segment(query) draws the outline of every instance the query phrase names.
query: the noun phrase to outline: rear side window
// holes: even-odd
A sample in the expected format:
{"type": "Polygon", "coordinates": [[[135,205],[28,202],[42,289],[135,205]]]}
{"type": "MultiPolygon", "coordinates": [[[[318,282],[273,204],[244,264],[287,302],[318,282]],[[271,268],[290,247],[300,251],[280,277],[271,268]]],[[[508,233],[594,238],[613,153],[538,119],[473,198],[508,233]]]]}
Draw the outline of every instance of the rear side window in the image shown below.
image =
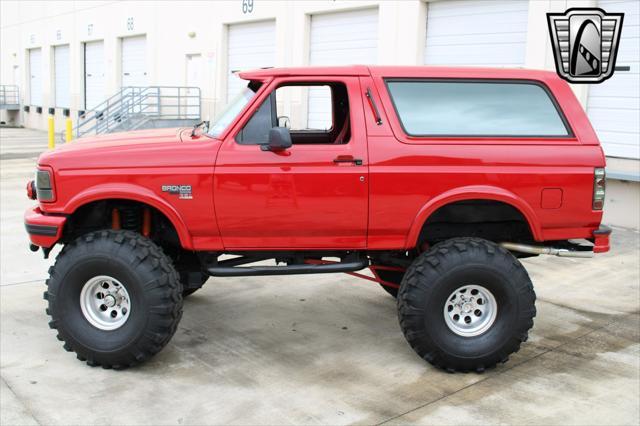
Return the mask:
{"type": "Polygon", "coordinates": [[[553,100],[545,88],[535,83],[523,81],[519,82],[407,80],[387,80],[387,86],[399,118],[406,133],[412,136],[490,136],[505,137],[509,136],[524,137],[565,137],[571,134],[553,100]]]}

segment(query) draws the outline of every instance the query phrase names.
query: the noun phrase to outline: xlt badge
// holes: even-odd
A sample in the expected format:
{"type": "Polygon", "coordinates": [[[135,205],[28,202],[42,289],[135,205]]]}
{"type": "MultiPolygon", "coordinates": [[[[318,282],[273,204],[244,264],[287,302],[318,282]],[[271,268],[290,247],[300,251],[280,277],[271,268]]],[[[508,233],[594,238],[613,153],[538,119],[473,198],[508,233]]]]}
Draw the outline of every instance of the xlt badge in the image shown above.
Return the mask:
{"type": "Polygon", "coordinates": [[[162,185],[162,192],[164,192],[175,195],[178,194],[180,199],[192,199],[192,185],[162,185]]]}

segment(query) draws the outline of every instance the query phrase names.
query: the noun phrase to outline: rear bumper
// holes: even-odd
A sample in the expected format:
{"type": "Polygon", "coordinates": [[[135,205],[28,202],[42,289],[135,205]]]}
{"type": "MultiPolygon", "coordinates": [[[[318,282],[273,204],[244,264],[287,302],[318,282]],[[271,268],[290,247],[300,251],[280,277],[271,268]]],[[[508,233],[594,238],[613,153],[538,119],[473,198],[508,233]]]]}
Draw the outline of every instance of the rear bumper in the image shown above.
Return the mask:
{"type": "Polygon", "coordinates": [[[52,216],[46,215],[41,211],[39,207],[34,207],[25,211],[24,218],[25,227],[30,239],[31,243],[40,247],[50,248],[61,238],[66,218],[65,216],[52,216]]]}
{"type": "Polygon", "coordinates": [[[593,250],[594,253],[604,253],[610,251],[610,235],[612,231],[609,227],[604,225],[600,225],[599,229],[594,231],[593,232],[594,245],[593,250]]]}

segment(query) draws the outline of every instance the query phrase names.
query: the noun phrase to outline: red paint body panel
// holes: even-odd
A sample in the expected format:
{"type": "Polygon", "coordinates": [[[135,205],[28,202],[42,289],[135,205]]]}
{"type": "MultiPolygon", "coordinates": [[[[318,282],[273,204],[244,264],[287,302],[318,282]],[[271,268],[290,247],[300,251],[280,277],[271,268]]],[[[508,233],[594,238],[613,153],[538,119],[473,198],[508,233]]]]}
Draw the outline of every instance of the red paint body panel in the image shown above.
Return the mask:
{"type": "MultiPolygon", "coordinates": [[[[264,82],[258,93],[217,140],[204,135],[190,136],[191,129],[148,130],[81,139],[40,156],[39,167],[49,167],[54,173],[56,202],[40,203],[40,216],[71,214],[83,204],[100,199],[117,198],[143,201],[163,212],[174,225],[184,248],[196,250],[332,249],[406,249],[414,247],[423,224],[434,211],[448,203],[468,199],[492,199],[511,204],[525,216],[536,241],[593,238],[602,218],[602,212],[592,210],[594,167],[605,167],[604,155],[591,125],[569,86],[552,72],[502,69],[414,67],[372,67],[356,66],[271,69],[243,72],[241,77],[264,82]],[[384,78],[414,78],[516,79],[534,81],[546,86],[553,95],[574,134],[569,138],[411,137],[404,133],[386,88],[384,78]],[[234,137],[270,92],[284,82],[340,81],[346,85],[350,101],[351,141],[342,145],[295,145],[283,153],[265,152],[258,146],[236,144],[234,137]],[[161,185],[192,185],[193,199],[182,199],[161,191],[161,185]],[[561,206],[550,208],[541,202],[544,188],[561,189],[561,206]],[[362,165],[336,164],[332,159],[345,154],[362,160],[362,165]],[[383,122],[376,124],[373,110],[365,94],[368,88],[383,122]]],[[[608,251],[608,238],[599,237],[598,251],[608,251]]],[[[56,242],[49,239],[38,244],[47,247],[56,242]]]]}
{"type": "MultiPolygon", "coordinates": [[[[346,84],[350,99],[352,131],[351,139],[348,144],[294,145],[283,153],[265,152],[256,145],[240,145],[230,136],[222,143],[216,164],[214,193],[217,217],[225,248],[236,250],[301,248],[308,249],[335,249],[366,248],[368,203],[367,152],[367,137],[363,120],[359,80],[354,77],[346,77],[336,80],[346,84]],[[347,155],[362,160],[362,165],[337,164],[332,161],[340,155],[347,155]]],[[[259,105],[266,96],[279,85],[292,82],[300,82],[299,78],[275,78],[263,91],[255,102],[259,105]]],[[[236,125],[240,130],[249,116],[236,125]]],[[[321,81],[337,81],[325,76],[321,81]]]]}

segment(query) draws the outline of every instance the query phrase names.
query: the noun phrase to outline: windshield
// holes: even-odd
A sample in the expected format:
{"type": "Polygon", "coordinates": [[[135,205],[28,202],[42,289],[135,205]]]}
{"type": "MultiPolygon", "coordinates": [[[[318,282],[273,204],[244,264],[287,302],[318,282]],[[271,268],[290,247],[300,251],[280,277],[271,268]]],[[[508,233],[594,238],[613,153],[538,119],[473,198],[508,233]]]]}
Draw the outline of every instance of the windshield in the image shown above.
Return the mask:
{"type": "Polygon", "coordinates": [[[216,118],[210,126],[208,134],[213,137],[218,137],[231,123],[235,118],[256,94],[256,92],[249,87],[245,87],[239,94],[235,96],[232,100],[216,118]]]}

